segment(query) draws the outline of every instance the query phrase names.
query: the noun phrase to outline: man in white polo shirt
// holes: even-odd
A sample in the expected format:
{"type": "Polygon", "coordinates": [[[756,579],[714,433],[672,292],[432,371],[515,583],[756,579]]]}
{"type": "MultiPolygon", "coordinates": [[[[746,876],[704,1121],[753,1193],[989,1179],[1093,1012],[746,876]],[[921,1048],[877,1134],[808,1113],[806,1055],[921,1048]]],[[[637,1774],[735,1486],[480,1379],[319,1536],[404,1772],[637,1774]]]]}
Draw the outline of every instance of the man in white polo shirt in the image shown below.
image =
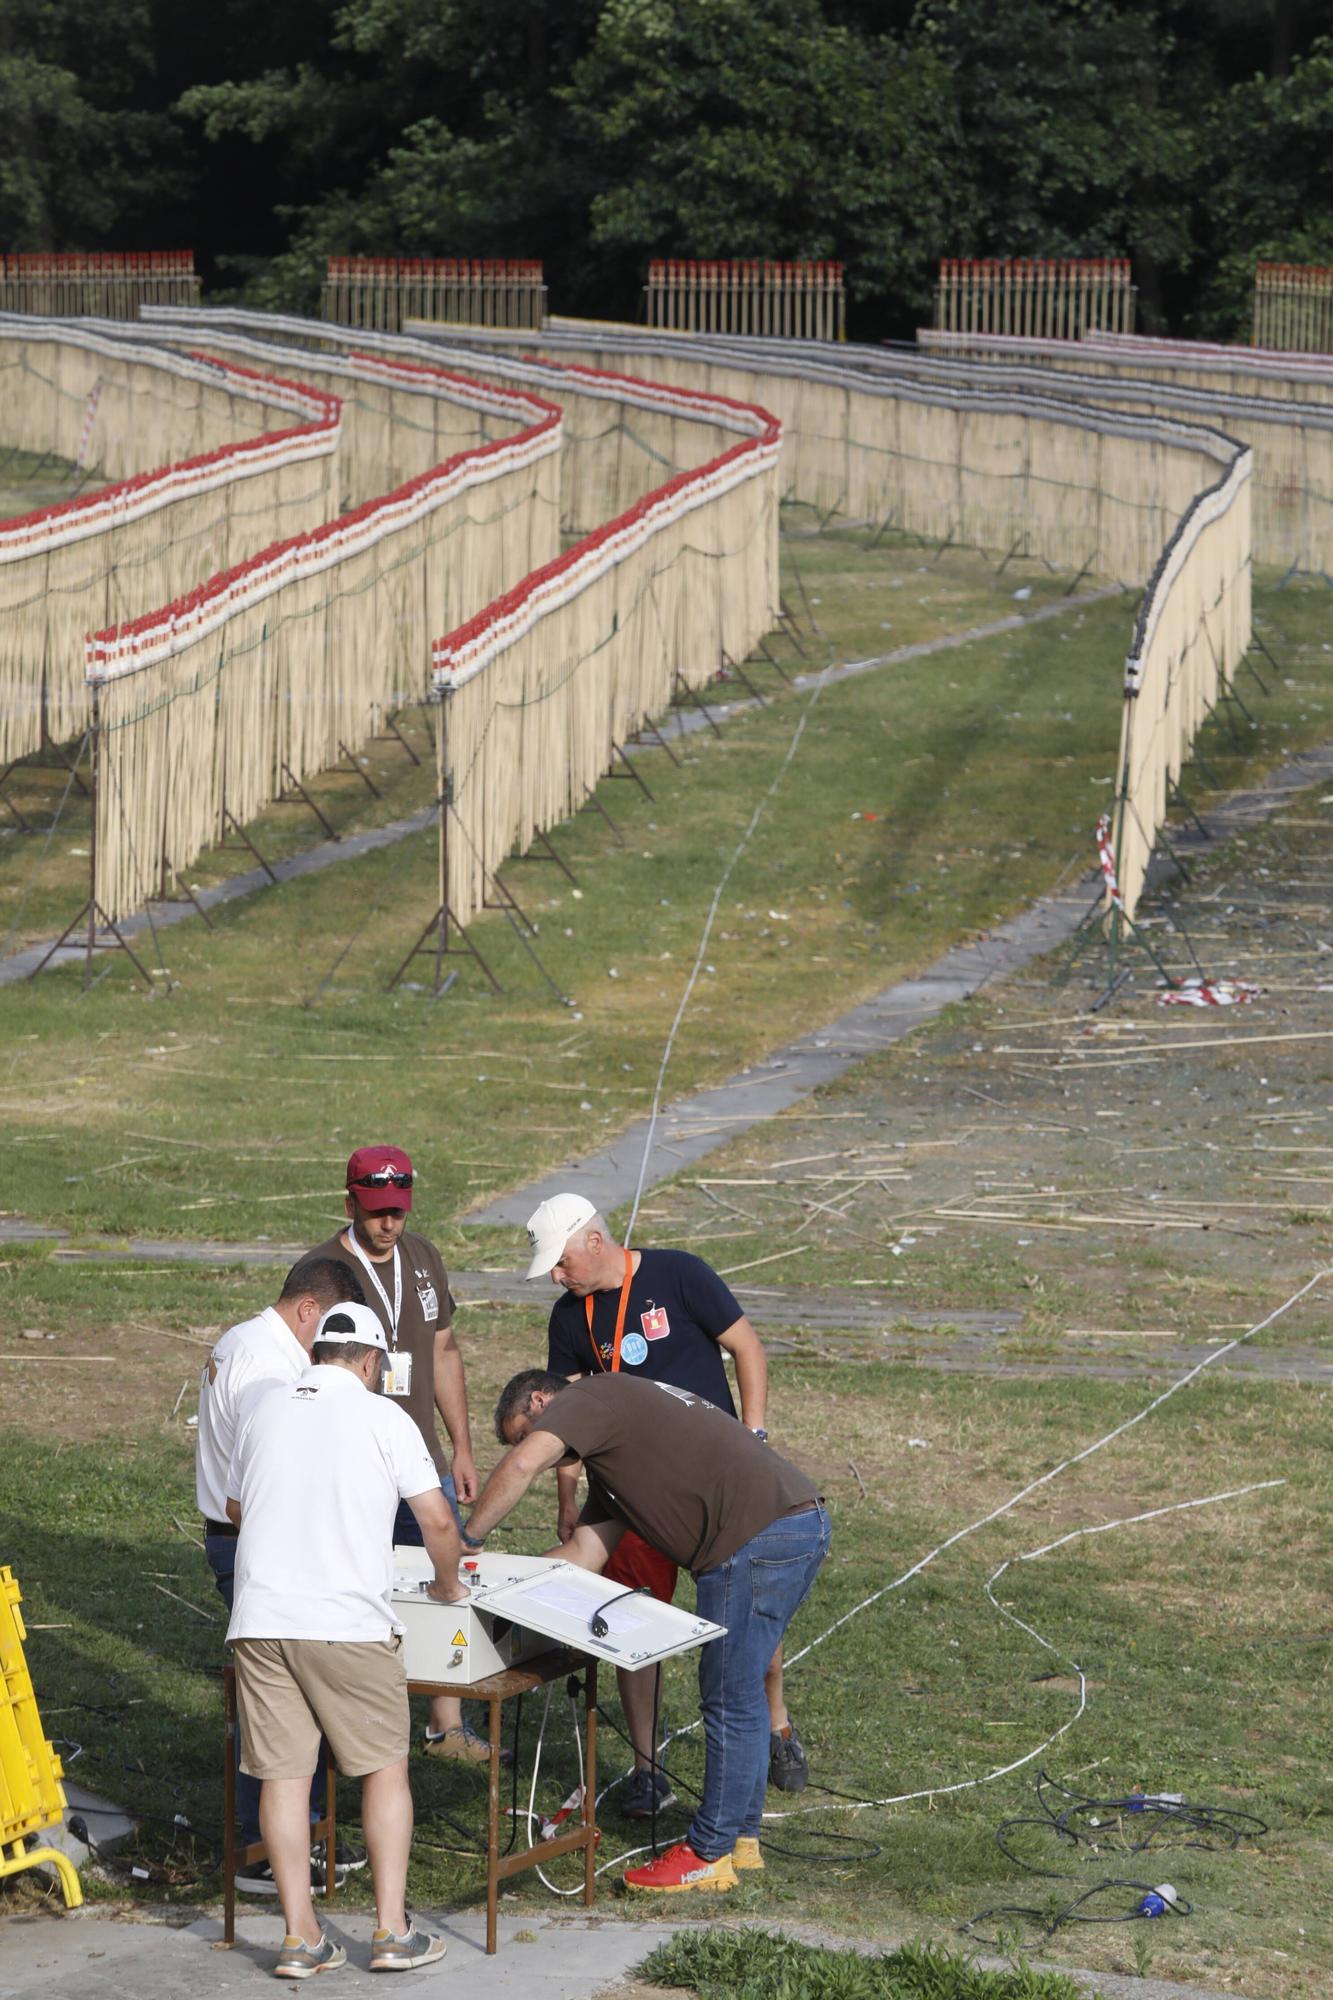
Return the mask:
{"type": "Polygon", "coordinates": [[[293,1384],[270,1387],[243,1413],[228,1479],[227,1516],[239,1528],[234,1606],[226,1640],[234,1649],[243,1769],[261,1781],[260,1821],[282,1904],[287,1933],[275,1970],[280,1977],[302,1978],[346,1963],[345,1950],[324,1935],[313,1910],[309,1859],[308,1795],[322,1731],[342,1773],[362,1780],[362,1816],[377,1907],[370,1970],[407,1970],[442,1958],[445,1940],[414,1929],[403,1901],[414,1816],[406,1766],[410,1728],[401,1632],[392,1615],[392,1525],[400,1500],[411,1507],[436,1571],[428,1593],[441,1602],[467,1601],[458,1577],[460,1541],[432,1459],[413,1420],[393,1401],[375,1394],[389,1351],[379,1317],[365,1305],[341,1305],[326,1311],[315,1330],[310,1365],[293,1384]]]}
{"type": "MultiPolygon", "coordinates": [[[[232,1609],[237,1530],[226,1517],[227,1479],[241,1412],[251,1398],[274,1383],[295,1381],[309,1365],[310,1349],[320,1317],[334,1304],[366,1302],[357,1273],[335,1258],[307,1255],[290,1268],[276,1303],[230,1328],[213,1347],[200,1376],[196,1477],[197,1504],[204,1519],[205,1553],[228,1613],[232,1609]]],[[[259,1785],[243,1773],[238,1773],[236,1798],[241,1846],[259,1842],[259,1785]]],[[[268,1861],[245,1863],[236,1874],[235,1887],[242,1894],[274,1894],[275,1885],[268,1861]]],[[[325,1760],[322,1755],[311,1789],[310,1816],[312,1823],[324,1815],[325,1760]]],[[[364,1866],[365,1855],[339,1843],[339,1880],[346,1869],[364,1866]]]]}

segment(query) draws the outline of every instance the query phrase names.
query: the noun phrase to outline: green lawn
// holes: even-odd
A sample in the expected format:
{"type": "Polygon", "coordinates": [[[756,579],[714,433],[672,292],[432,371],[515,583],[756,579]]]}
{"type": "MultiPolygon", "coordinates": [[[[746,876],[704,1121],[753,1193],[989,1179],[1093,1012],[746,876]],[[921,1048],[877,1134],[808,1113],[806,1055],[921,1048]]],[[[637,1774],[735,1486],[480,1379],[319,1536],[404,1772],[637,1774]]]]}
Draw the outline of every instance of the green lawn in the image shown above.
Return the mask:
{"type": "MultiPolygon", "coordinates": [[[[1196,1914],[1170,1926],[1071,1927],[1042,1952],[1037,1924],[1013,1918],[980,1929],[1053,1961],[1124,1969],[1147,1943],[1161,1972],[1267,1996],[1319,1996],[1333,1940],[1326,1895],[1329,1695],[1323,1567],[1329,1490],[1325,1392],[1207,1377],[1140,1426],[896,1588],[790,1671],[789,1700],[809,1749],[816,1784],[769,1828],[768,1868],[728,1903],[743,1914],[862,1935],[960,1943],[957,1926],[998,1903],[1047,1907],[1108,1876],[1172,1880],[1196,1914]],[[1034,1811],[1032,1781],[1042,1764],[1080,1791],[1116,1796],[1137,1785],[1258,1813],[1272,1831],[1231,1854],[1171,1849],[1131,1858],[1108,1830],[1108,1852],[1066,1860],[1038,1841],[1029,1857],[1072,1878],[1051,1883],[1005,1862],[993,1840],[1001,1819],[1034,1811]],[[996,1614],[982,1588],[1000,1562],[1090,1525],[1274,1478],[1285,1486],[1081,1540],[1008,1571],[995,1588],[1000,1602],[1050,1642],[1053,1653],[996,1614]],[[1069,1723],[1069,1732],[1014,1776],[931,1799],[854,1812],[845,1805],[968,1782],[1024,1756],[1069,1723]],[[1073,1661],[1088,1673],[1088,1712],[1077,1722],[1073,1661]]],[[[59,1404],[0,1435],[0,1543],[24,1585],[30,1662],[46,1722],[80,1782],[147,1815],[139,1849],[154,1877],[140,1895],[194,1903],[218,1889],[213,1857],[219,1825],[221,1611],[193,1531],[191,1442],[171,1402],[199,1358],[148,1333],[119,1333],[115,1367],[85,1374],[81,1408],[59,1404]],[[181,1811],[197,1834],[170,1825],[181,1811]]],[[[1000,1382],[794,1355],[775,1361],[774,1438],[817,1476],[834,1513],[833,1555],[791,1634],[790,1653],[1024,1485],[1140,1408],[1149,1394],[1140,1382],[1000,1382]]],[[[413,1759],[420,1823],[410,1894],[419,1909],[477,1901],[483,1873],[464,1849],[483,1820],[480,1779],[413,1759]]],[[[539,1328],[513,1310],[466,1315],[462,1328],[479,1431],[497,1385],[539,1347],[539,1328]]],[[[547,1722],[538,1805],[556,1805],[574,1782],[572,1725],[558,1689],[547,1722]]],[[[549,1546],[553,1495],[543,1489],[527,1499],[505,1532],[524,1550],[549,1546]]],[[[674,1727],[694,1718],[691,1661],[668,1665],[664,1712],[674,1727]]],[[[669,1757],[686,1803],[702,1772],[698,1733],[681,1736],[669,1757]]],[[[619,1824],[608,1801],[604,1859],[642,1839],[619,1824]]],[[[532,1702],[521,1723],[524,1797],[541,1704],[532,1702]]],[[[512,1885],[522,1903],[545,1906],[546,1893],[531,1875],[512,1885]]],[[[603,1733],[604,1776],[621,1769],[618,1739],[603,1733]]],[[[609,1909],[622,1907],[613,1869],[603,1880],[609,1909]]],[[[574,1880],[572,1860],[554,1867],[557,1882],[574,1880]]],[[[83,1273],[90,1304],[101,1278],[83,1273]]]]}
{"type": "MultiPolygon", "coordinates": [[[[590,814],[560,831],[556,842],[580,880],[575,890],[548,861],[515,861],[506,879],[541,927],[536,947],[553,981],[575,1004],[564,1010],[499,916],[477,926],[506,986],[498,999],[469,970],[441,1004],[420,987],[386,996],[383,985],[434,905],[435,836],[431,833],[220,912],[212,933],[193,920],[161,938],[171,989],[146,997],[125,963],[108,961],[90,994],[75,967],[0,992],[10,1051],[0,1096],[24,1169],[9,1202],[26,1215],[86,1230],[297,1242],[322,1233],[337,1204],[340,1159],[372,1128],[406,1143],[422,1171],[421,1211],[451,1261],[509,1255],[512,1245],[457,1228],[465,1209],[607,1138],[647,1106],[661,1047],[718,873],[788,747],[802,696],[785,692],[766,709],[687,740],[679,769],[659,754],[644,761],[655,800],[623,781],[600,788],[626,845],[590,814]]],[[[1091,828],[1109,793],[1119,712],[1119,672],[1131,606],[1122,600],[1070,606],[1054,620],[828,687],[810,713],[801,748],[732,882],[667,1080],[670,1095],[717,1079],[982,930],[1091,858],[1091,828]]],[[[834,660],[1014,611],[1014,568],[1000,578],[974,554],[877,546],[834,533],[788,545],[834,660]]],[[[1323,587],[1273,593],[1263,606],[1272,643],[1291,670],[1235,749],[1218,726],[1210,764],[1221,785],[1321,733],[1333,659],[1320,651],[1323,587]]],[[[1,848],[11,924],[49,892],[23,875],[40,843],[12,836],[1,848]]],[[[391,748],[407,799],[387,793],[381,816],[416,798],[426,779],[391,748]]],[[[361,812],[354,778],[330,779],[352,820],[361,812]]],[[[71,876],[59,908],[70,913],[79,891],[71,876]]],[[[65,864],[83,865],[61,825],[65,864]]]]}

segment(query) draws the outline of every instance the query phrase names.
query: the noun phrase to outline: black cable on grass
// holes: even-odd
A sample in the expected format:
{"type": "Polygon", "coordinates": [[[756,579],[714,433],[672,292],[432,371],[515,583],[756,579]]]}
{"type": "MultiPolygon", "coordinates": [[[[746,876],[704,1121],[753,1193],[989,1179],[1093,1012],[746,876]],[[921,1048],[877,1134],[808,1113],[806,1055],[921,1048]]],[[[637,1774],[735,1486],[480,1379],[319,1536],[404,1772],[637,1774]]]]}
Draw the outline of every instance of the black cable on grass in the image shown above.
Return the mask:
{"type": "MultiPolygon", "coordinates": [[[[882,1846],[862,1836],[842,1835],[822,1830],[810,1838],[826,1843],[837,1851],[824,1851],[808,1846],[794,1846],[775,1840],[761,1832],[759,1839],[761,1850],[817,1864],[875,1860],[882,1852],[882,1846]]],[[[654,1755],[654,1771],[660,1770],[677,1790],[688,1794],[697,1801],[702,1797],[701,1791],[666,1766],[664,1762],[654,1755]]],[[[632,1740],[599,1703],[596,1711],[602,1722],[633,1749],[632,1740]]],[[[809,1789],[825,1791],[836,1797],[852,1797],[825,1786],[813,1786],[809,1789]]],[[[655,1840],[656,1831],[654,1814],[653,1832],[655,1840]]],[[[653,1746],[656,1751],[656,1729],[653,1746]]]]}
{"type": "MultiPolygon", "coordinates": [[[[1256,1838],[1268,1831],[1267,1822],[1237,1808],[1190,1803],[1182,1795],[1148,1794],[1138,1790],[1118,1796],[1101,1798],[1073,1791],[1041,1769],[1035,1779],[1035,1792],[1042,1814],[1013,1816],[1001,1822],[994,1835],[1001,1852],[1016,1866],[1046,1880],[1071,1882],[1079,1879],[1065,1870],[1043,1867],[1016,1852],[1009,1839],[1014,1829],[1031,1826],[1054,1837],[1062,1854],[1085,1848],[1098,1855],[1106,1849],[1125,1855],[1145,1854],[1172,1845],[1204,1851],[1234,1851],[1244,1838],[1256,1838]]],[[[977,1933],[976,1926],[993,1918],[1022,1917],[1036,1923],[1043,1938],[1070,1922],[1115,1923],[1155,1920],[1141,1903],[1158,1885],[1123,1878],[1108,1878],[1089,1887],[1060,1909],[1015,1905],[990,1906],[958,1927],[984,1944],[1000,1942],[977,1933]],[[1115,1889],[1137,1892],[1135,1906],[1108,1914],[1088,1912],[1087,1903],[1115,1889]]],[[[1161,1915],[1191,1915],[1193,1905],[1178,1896],[1164,1904],[1161,1915]]]]}

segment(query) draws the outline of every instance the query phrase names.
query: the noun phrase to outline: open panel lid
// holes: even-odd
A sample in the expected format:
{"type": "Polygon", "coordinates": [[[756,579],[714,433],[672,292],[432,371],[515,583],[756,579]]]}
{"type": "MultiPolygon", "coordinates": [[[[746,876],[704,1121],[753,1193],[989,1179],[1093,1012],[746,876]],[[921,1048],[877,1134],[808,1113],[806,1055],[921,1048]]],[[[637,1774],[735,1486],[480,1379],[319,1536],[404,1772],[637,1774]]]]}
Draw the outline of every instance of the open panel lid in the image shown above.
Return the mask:
{"type": "Polygon", "coordinates": [[[537,1632],[571,1648],[634,1671],[703,1645],[725,1632],[724,1627],[641,1593],[619,1595],[626,1587],[611,1584],[604,1576],[558,1560],[541,1574],[476,1590],[472,1599],[476,1610],[503,1615],[529,1631],[537,1632]],[[598,1611],[608,1630],[603,1638],[592,1633],[592,1619],[598,1611]]]}

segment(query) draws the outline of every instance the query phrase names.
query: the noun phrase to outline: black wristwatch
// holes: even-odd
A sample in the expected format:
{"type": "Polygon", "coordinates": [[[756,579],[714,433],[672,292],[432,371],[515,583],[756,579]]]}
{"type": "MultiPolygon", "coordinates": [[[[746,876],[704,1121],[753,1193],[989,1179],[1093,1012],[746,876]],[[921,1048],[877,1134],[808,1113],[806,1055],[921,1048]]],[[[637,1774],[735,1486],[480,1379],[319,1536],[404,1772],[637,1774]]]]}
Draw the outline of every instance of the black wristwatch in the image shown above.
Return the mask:
{"type": "Polygon", "coordinates": [[[459,1532],[462,1543],[467,1547],[476,1550],[483,1548],[486,1537],[474,1538],[464,1526],[459,1532]]]}
{"type": "Polygon", "coordinates": [[[769,1435],[767,1429],[762,1426],[756,1427],[746,1427],[751,1430],[751,1434],[757,1438],[760,1442],[767,1442],[769,1435]]]}

